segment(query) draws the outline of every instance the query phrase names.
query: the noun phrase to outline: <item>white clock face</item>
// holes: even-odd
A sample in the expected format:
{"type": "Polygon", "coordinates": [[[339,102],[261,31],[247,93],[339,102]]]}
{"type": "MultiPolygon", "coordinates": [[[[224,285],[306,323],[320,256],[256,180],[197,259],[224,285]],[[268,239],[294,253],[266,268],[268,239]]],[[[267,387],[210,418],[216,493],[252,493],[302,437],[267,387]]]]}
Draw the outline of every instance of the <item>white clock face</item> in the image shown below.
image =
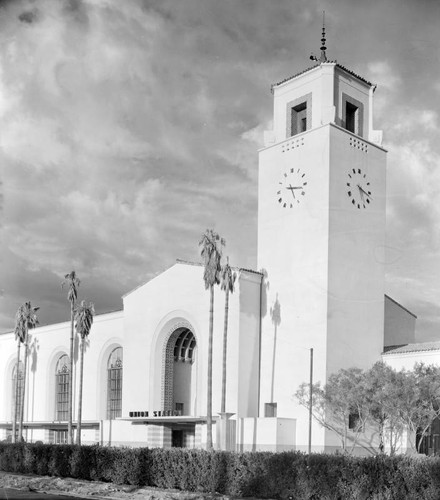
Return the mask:
{"type": "Polygon", "coordinates": [[[306,174],[299,168],[290,168],[284,172],[278,184],[276,194],[279,205],[283,208],[292,208],[300,203],[304,198],[306,193],[307,183],[306,174]]]}
{"type": "Polygon", "coordinates": [[[364,209],[371,205],[372,197],[371,186],[366,174],[359,168],[353,168],[349,171],[346,186],[347,184],[347,193],[351,201],[352,205],[358,209],[364,209]]]}

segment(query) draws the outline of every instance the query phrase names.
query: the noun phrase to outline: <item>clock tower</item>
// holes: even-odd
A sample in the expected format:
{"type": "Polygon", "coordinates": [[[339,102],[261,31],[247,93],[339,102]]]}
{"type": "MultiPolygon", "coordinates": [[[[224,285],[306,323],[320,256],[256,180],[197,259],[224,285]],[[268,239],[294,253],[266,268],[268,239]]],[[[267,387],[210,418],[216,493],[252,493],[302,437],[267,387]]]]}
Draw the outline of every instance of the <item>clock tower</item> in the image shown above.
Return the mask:
{"type": "MultiPolygon", "coordinates": [[[[259,153],[258,268],[266,273],[262,317],[260,415],[296,419],[296,449],[307,451],[308,438],[308,412],[296,402],[294,395],[300,384],[309,381],[309,352],[313,347],[314,361],[313,380],[325,384],[329,375],[342,368],[369,367],[380,358],[384,339],[384,271],[386,152],[381,145],[382,132],[373,130],[373,95],[376,87],[363,78],[337,63],[327,61],[324,47],[315,65],[272,86],[274,101],[273,131],[265,133],[265,146],[259,153]]],[[[331,451],[337,444],[335,436],[316,424],[313,428],[312,451],[331,451]]]]}

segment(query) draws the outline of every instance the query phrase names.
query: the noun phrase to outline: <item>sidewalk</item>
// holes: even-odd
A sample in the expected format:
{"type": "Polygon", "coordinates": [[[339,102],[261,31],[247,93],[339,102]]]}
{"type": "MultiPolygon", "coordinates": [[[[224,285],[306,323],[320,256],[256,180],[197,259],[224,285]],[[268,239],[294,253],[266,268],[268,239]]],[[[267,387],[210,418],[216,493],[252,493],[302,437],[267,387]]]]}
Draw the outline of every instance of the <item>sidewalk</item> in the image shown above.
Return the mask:
{"type": "Polygon", "coordinates": [[[117,485],[112,483],[78,480],[78,479],[28,475],[22,475],[0,471],[0,488],[9,488],[25,490],[32,490],[49,494],[52,493],[80,496],[85,498],[123,500],[214,500],[232,500],[228,497],[214,494],[185,492],[178,490],[166,490],[150,487],[145,487],[139,488],[135,486],[125,485],[117,485]]]}

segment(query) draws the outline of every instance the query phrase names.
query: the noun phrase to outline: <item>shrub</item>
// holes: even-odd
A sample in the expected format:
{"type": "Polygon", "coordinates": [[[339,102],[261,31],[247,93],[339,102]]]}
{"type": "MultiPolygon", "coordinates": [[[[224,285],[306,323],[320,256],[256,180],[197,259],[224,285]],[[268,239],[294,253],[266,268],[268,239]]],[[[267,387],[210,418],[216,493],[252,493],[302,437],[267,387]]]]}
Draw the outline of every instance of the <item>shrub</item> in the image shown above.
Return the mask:
{"type": "MultiPolygon", "coordinates": [[[[49,449],[48,447],[40,444],[35,446],[35,451],[40,450],[44,453],[45,447],[48,451],[47,470],[46,474],[53,476],[64,477],[69,477],[71,469],[70,464],[72,451],[72,447],[68,445],[51,445],[49,449]]],[[[37,473],[42,474],[42,471],[37,473]]]]}
{"type": "Polygon", "coordinates": [[[298,452],[273,453],[265,452],[239,453],[183,449],[114,448],[95,446],[54,445],[18,443],[14,444],[2,442],[0,446],[0,471],[29,473],[105,481],[140,486],[153,486],[205,493],[216,493],[239,497],[255,497],[299,500],[313,498],[324,500],[351,500],[355,498],[406,500],[437,500],[440,495],[440,458],[399,456],[355,457],[344,455],[313,454],[309,456],[298,452]]]}

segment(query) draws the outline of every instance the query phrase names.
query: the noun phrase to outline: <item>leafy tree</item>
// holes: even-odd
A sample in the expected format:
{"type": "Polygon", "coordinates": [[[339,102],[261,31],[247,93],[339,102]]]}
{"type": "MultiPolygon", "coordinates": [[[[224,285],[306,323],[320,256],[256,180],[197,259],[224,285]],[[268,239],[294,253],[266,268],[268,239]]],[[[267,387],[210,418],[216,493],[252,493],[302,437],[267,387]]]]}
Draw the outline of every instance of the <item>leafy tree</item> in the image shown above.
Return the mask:
{"type": "Polygon", "coordinates": [[[383,362],[377,362],[368,370],[364,373],[365,383],[365,389],[368,407],[368,421],[378,432],[379,440],[378,451],[383,454],[385,450],[385,442],[387,437],[390,445],[390,453],[394,454],[396,449],[397,441],[401,437],[404,426],[399,415],[399,408],[401,404],[400,394],[398,389],[400,380],[396,371],[388,365],[383,362]]]}
{"type": "Polygon", "coordinates": [[[18,308],[15,319],[15,336],[18,342],[16,377],[15,396],[15,403],[13,429],[13,434],[12,439],[14,443],[16,440],[17,402],[18,392],[20,355],[20,344],[24,342],[24,356],[23,379],[23,386],[21,394],[21,400],[19,406],[20,410],[18,435],[20,439],[22,438],[26,384],[27,374],[27,365],[29,338],[29,329],[34,328],[38,325],[38,318],[36,313],[39,309],[39,307],[32,307],[31,302],[29,301],[23,304],[18,308]]]}
{"type": "Polygon", "coordinates": [[[222,247],[225,245],[225,241],[216,232],[211,229],[207,229],[200,240],[199,245],[201,248],[201,255],[204,261],[204,273],[203,278],[205,285],[205,289],[209,289],[210,293],[209,327],[208,348],[208,366],[207,389],[207,450],[213,449],[212,438],[212,357],[214,305],[214,286],[220,283],[222,247]]]}
{"type": "Polygon", "coordinates": [[[224,324],[223,347],[222,383],[222,388],[221,411],[223,414],[226,410],[226,382],[227,360],[227,342],[228,324],[229,302],[229,293],[234,293],[234,286],[236,278],[236,274],[229,265],[229,256],[226,263],[222,268],[221,275],[221,289],[225,291],[225,309],[224,324]]]}
{"type": "Polygon", "coordinates": [[[419,452],[424,437],[428,432],[435,419],[440,418],[440,367],[432,365],[426,365],[422,363],[417,363],[412,372],[402,371],[403,376],[399,386],[401,403],[399,408],[401,420],[406,426],[409,431],[408,438],[410,444],[414,451],[419,452]]]}
{"type": "MultiPolygon", "coordinates": [[[[357,368],[352,368],[341,370],[330,376],[324,389],[319,382],[312,385],[312,415],[323,427],[336,433],[340,439],[342,449],[347,452],[353,451],[364,428],[367,416],[367,402],[365,396],[363,374],[362,370],[357,368]],[[350,424],[354,416],[353,432],[349,432],[350,424]],[[351,440],[351,447],[348,445],[351,440]]],[[[301,405],[310,410],[309,390],[311,386],[307,383],[302,383],[295,395],[301,405]]]]}
{"type": "Polygon", "coordinates": [[[61,286],[68,285],[68,293],[67,297],[70,303],[71,323],[70,349],[69,368],[69,382],[68,405],[68,443],[73,445],[73,429],[72,424],[73,402],[73,365],[74,343],[74,317],[76,304],[78,293],[78,289],[80,285],[80,281],[77,277],[75,271],[71,271],[70,273],[65,275],[65,278],[61,286]]]}
{"type": "Polygon", "coordinates": [[[81,443],[82,402],[83,380],[83,367],[84,355],[86,339],[90,332],[91,327],[93,323],[93,319],[95,312],[93,303],[88,304],[83,300],[79,306],[75,309],[76,330],[81,338],[80,363],[80,375],[79,390],[78,409],[77,432],[76,441],[79,446],[81,443]]]}
{"type": "MultiPolygon", "coordinates": [[[[359,441],[360,435],[367,428],[376,431],[378,438],[378,453],[384,453],[387,442],[391,455],[395,454],[404,430],[408,430],[408,442],[414,452],[419,451],[423,438],[428,432],[435,419],[440,418],[440,366],[427,366],[422,363],[416,364],[412,371],[403,370],[397,371],[382,362],[378,362],[369,369],[364,371],[354,368],[346,370],[342,369],[330,376],[324,388],[318,383],[313,385],[312,415],[322,426],[333,431],[340,437],[342,450],[348,451],[348,436],[352,442],[352,450],[359,441]],[[353,417],[356,417],[355,425],[349,425],[353,423],[353,417]],[[347,433],[350,427],[351,433],[347,433]]],[[[309,408],[309,384],[302,383],[295,396],[304,407],[309,408]]]]}

